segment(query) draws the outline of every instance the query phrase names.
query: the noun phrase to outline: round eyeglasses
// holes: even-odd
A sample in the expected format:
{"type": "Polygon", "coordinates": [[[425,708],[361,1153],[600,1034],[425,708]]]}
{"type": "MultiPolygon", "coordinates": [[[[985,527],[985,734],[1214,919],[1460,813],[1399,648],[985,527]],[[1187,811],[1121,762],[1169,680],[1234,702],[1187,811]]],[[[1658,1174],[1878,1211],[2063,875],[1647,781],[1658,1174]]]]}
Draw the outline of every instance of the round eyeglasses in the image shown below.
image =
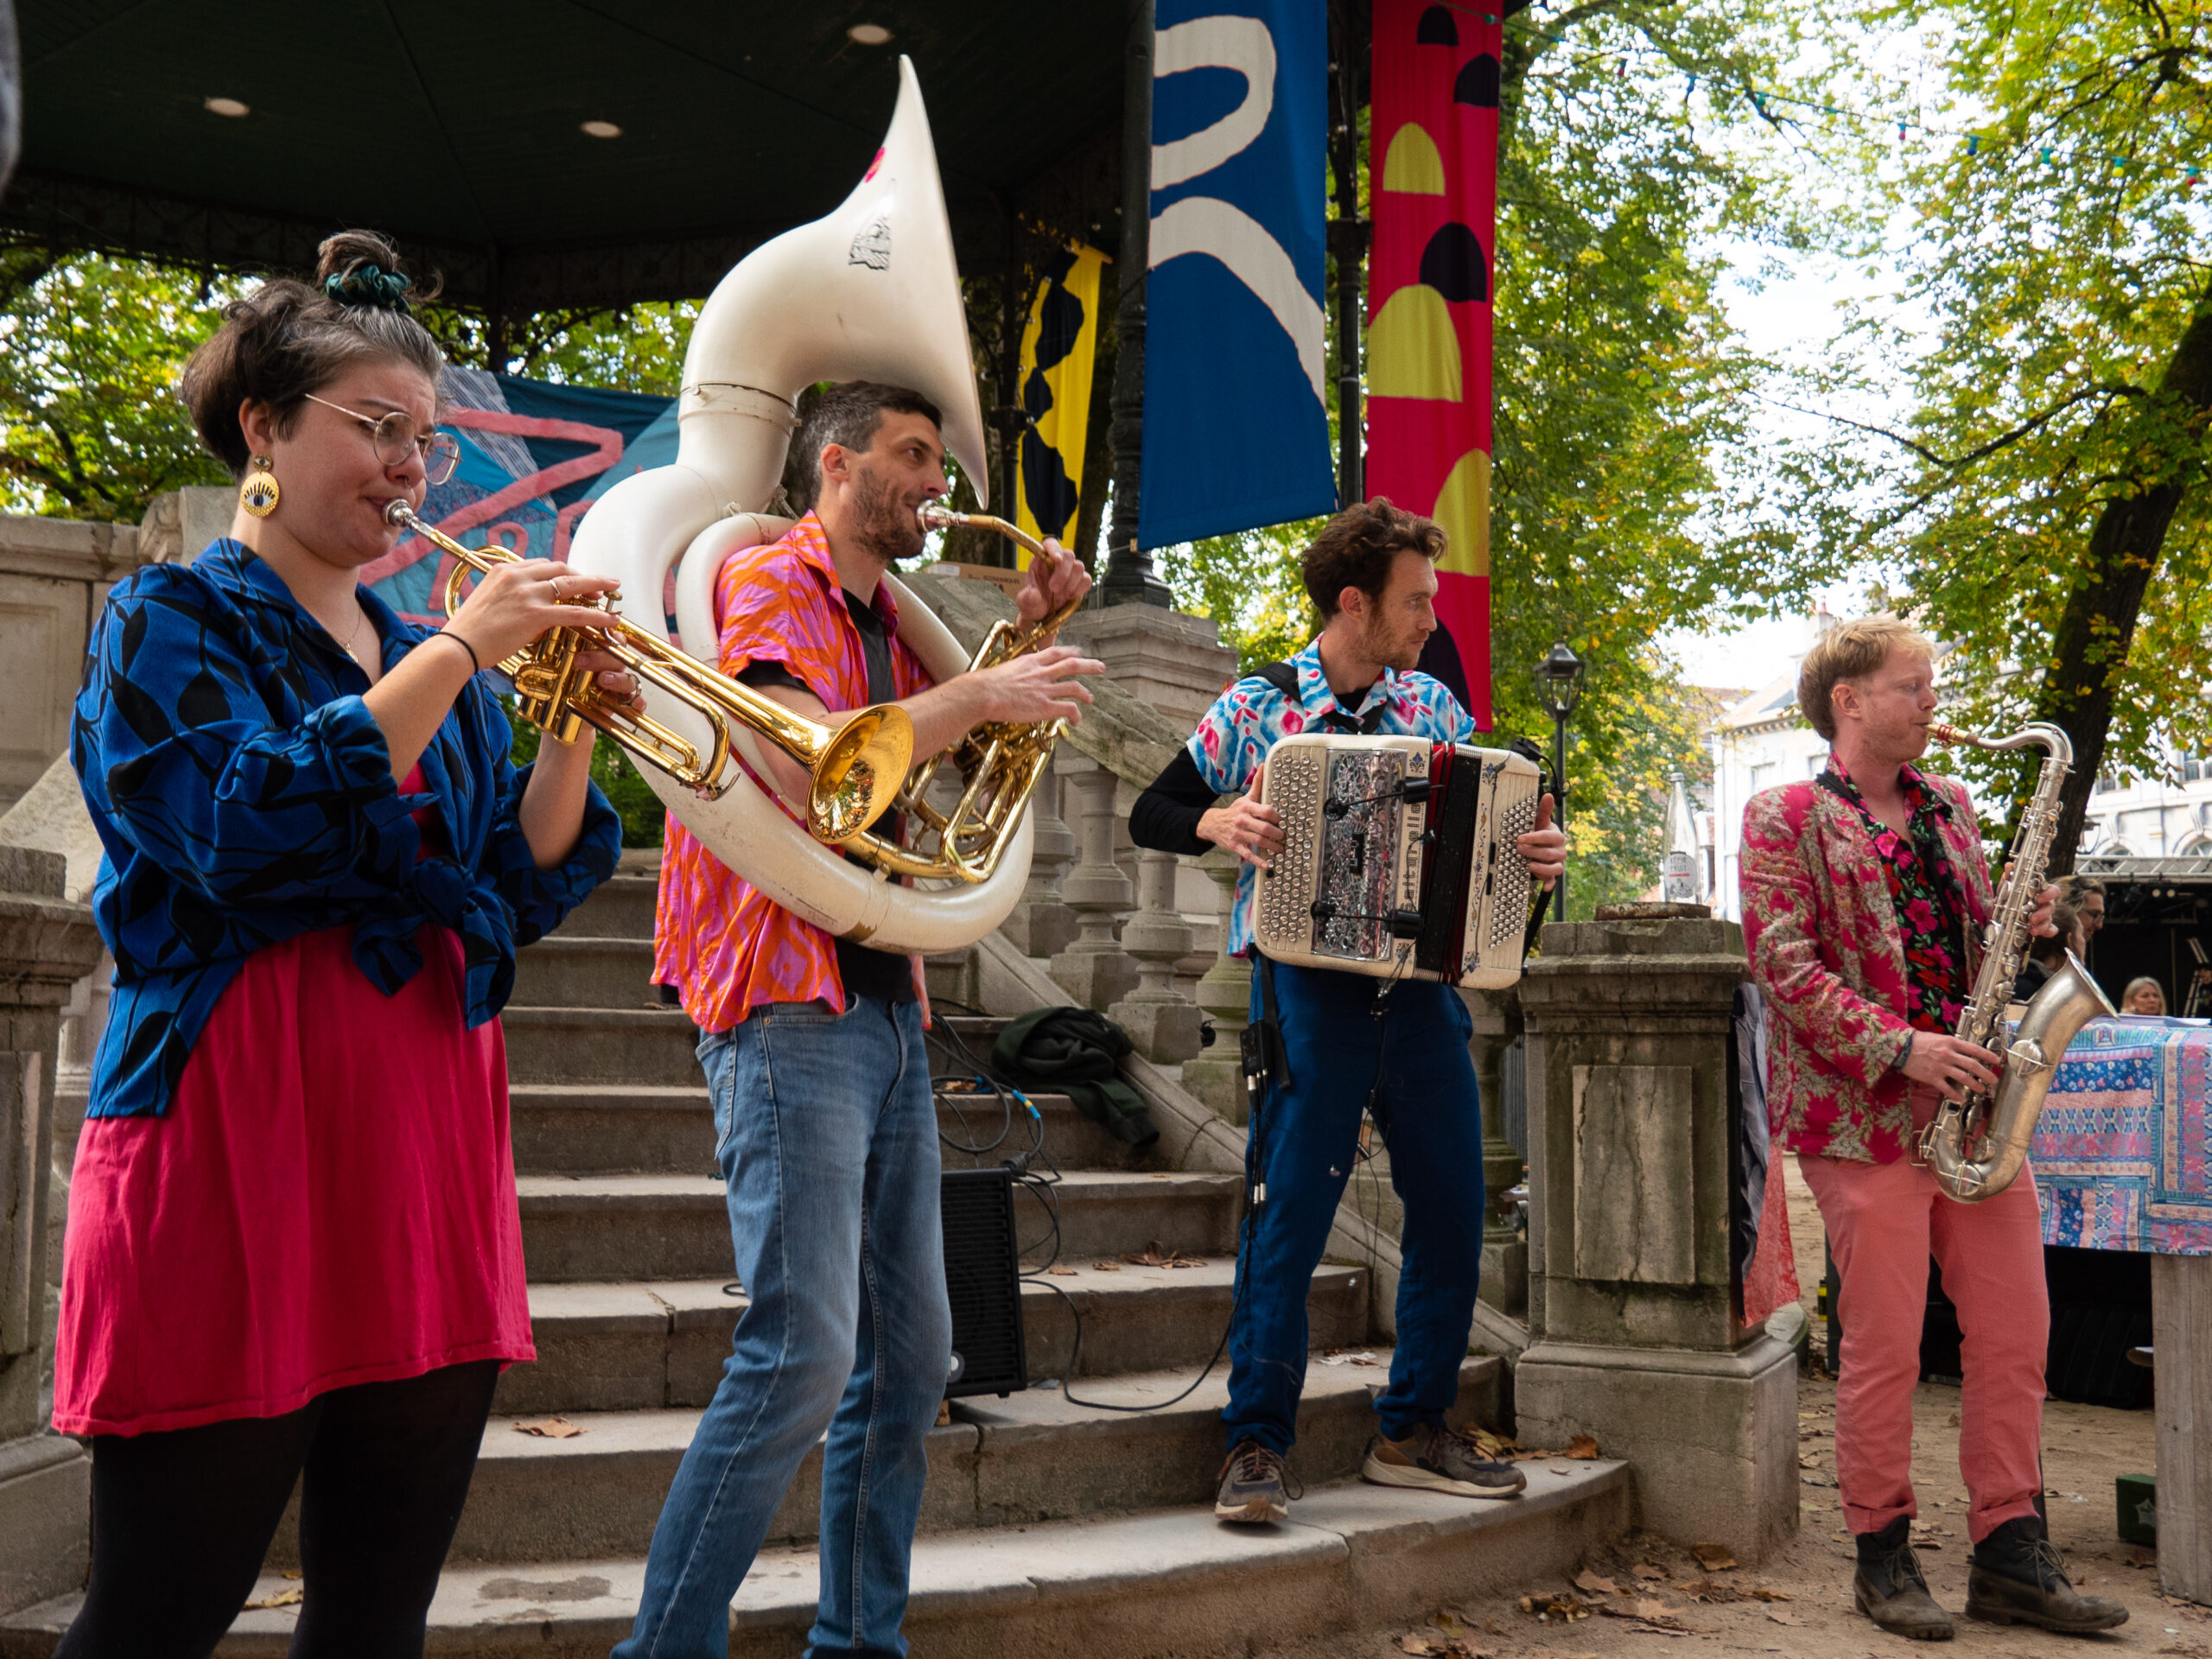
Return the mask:
{"type": "Polygon", "coordinates": [[[347,409],[311,394],[302,394],[308,400],[353,419],[368,429],[378,456],[387,467],[403,465],[411,451],[420,456],[429,486],[442,485],[452,478],[461,454],[457,439],[448,432],[435,429],[425,435],[410,415],[395,410],[378,419],[347,409]]]}

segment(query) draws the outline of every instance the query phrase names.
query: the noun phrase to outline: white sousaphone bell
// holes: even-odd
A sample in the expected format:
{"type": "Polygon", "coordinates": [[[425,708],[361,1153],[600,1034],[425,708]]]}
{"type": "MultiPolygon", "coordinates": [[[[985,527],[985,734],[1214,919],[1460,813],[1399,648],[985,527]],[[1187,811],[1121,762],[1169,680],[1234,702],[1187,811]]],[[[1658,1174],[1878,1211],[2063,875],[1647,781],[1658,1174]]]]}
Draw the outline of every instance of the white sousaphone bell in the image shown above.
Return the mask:
{"type": "MultiPolygon", "coordinates": [[[[620,482],[581,521],[569,556],[571,568],[620,581],[622,613],[631,624],[667,639],[660,599],[673,564],[678,634],[689,655],[712,664],[718,656],[715,590],[722,563],[734,552],[780,537],[791,522],[763,512],[780,482],[800,391],[817,381],[865,378],[912,388],[940,407],[945,445],[987,501],[985,440],[947,212],[923,98],[910,60],[900,57],[899,99],[883,144],[860,184],[832,213],[779,236],[747,256],[717,284],[696,323],[683,366],[677,461],[620,482]]],[[[1022,811],[990,875],[981,882],[899,885],[816,841],[748,779],[706,801],[656,767],[640,772],[683,825],[720,860],[777,902],[828,931],[893,952],[934,952],[971,944],[1003,921],[1027,881],[1034,826],[1022,811]]],[[[970,660],[950,632],[900,582],[886,575],[899,612],[899,635],[940,683],[965,671],[970,660]]],[[[656,701],[652,715],[704,750],[713,740],[705,715],[656,701]]],[[[733,725],[730,743],[763,778],[760,737],[733,725]]]]}

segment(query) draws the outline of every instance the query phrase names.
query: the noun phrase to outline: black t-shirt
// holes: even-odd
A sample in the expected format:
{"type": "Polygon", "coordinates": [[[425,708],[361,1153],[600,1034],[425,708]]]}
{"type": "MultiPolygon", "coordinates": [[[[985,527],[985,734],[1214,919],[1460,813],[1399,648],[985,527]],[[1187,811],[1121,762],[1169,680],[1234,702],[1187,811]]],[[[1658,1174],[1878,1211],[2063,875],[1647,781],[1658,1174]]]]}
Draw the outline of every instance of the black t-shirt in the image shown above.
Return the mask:
{"type": "MultiPolygon", "coordinates": [[[[917,1000],[908,959],[840,938],[834,942],[839,973],[848,1000],[864,995],[896,1004],[917,1000]]],[[[844,599],[862,644],[871,703],[896,700],[889,633],[875,608],[847,591],[844,599]]],[[[821,690],[809,686],[781,662],[766,661],[751,664],[737,676],[741,683],[756,689],[779,685],[822,696],[821,690]]],[[[878,823],[875,833],[895,842],[899,831],[899,815],[890,814],[878,823]]]]}

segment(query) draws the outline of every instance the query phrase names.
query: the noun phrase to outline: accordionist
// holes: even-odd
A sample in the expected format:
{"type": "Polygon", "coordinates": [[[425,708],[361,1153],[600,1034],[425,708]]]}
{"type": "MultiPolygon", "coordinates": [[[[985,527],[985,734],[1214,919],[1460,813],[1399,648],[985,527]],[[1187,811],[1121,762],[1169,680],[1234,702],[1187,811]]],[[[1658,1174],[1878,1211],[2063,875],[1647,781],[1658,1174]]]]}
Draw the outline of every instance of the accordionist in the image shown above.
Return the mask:
{"type": "MultiPolygon", "coordinates": [[[[1308,1355],[1306,1300],[1369,1113],[1384,1135],[1405,1217],[1395,1354],[1361,1473],[1369,1482],[1469,1498],[1510,1498],[1525,1484],[1514,1465],[1485,1459],[1446,1426],[1471,1333],[1482,1249],[1484,1204],[1478,1091],[1468,1048],[1471,1020],[1456,988],[1431,980],[1389,980],[1256,958],[1252,1006],[1259,1088],[1247,1150],[1249,1196],[1232,1332],[1227,1446],[1214,1511],[1222,1521],[1267,1523],[1287,1518],[1286,1469],[1308,1355]]],[[[1307,731],[1417,735],[1441,744],[1471,741],[1474,722],[1442,683],[1413,670],[1437,624],[1433,605],[1445,531],[1378,499],[1333,517],[1302,556],[1303,582],[1324,623],[1320,635],[1294,658],[1234,683],[1207,712],[1186,747],[1135,804],[1129,830],[1138,846],[1194,855],[1218,845],[1244,860],[1230,921],[1230,950],[1251,954],[1253,872],[1285,851],[1280,818],[1257,798],[1264,760],[1279,739],[1307,731]]],[[[1547,796],[1518,848],[1535,878],[1548,886],[1564,868],[1565,843],[1547,796]]]]}

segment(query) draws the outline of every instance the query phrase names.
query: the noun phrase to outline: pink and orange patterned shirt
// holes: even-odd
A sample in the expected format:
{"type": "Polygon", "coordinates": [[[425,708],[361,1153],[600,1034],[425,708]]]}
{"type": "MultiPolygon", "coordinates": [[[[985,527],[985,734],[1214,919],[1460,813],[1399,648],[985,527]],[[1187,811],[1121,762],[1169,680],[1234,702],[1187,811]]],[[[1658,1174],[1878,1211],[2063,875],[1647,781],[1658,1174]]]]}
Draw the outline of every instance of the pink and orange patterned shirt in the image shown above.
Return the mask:
{"type": "MultiPolygon", "coordinates": [[[[703,1033],[727,1031],[761,1004],[822,999],[841,1013],[847,1003],[832,935],[771,900],[708,852],[671,815],[668,821],[656,917],[655,982],[677,987],[685,1011],[703,1033]]],[[[753,664],[779,663],[807,684],[833,713],[864,707],[869,701],[866,658],[818,518],[810,512],[778,542],[740,551],[725,561],[715,586],[720,669],[733,677],[753,664]]],[[[897,607],[887,588],[879,586],[873,607],[890,636],[894,694],[903,700],[933,684],[919,659],[897,636],[897,607]]]]}

